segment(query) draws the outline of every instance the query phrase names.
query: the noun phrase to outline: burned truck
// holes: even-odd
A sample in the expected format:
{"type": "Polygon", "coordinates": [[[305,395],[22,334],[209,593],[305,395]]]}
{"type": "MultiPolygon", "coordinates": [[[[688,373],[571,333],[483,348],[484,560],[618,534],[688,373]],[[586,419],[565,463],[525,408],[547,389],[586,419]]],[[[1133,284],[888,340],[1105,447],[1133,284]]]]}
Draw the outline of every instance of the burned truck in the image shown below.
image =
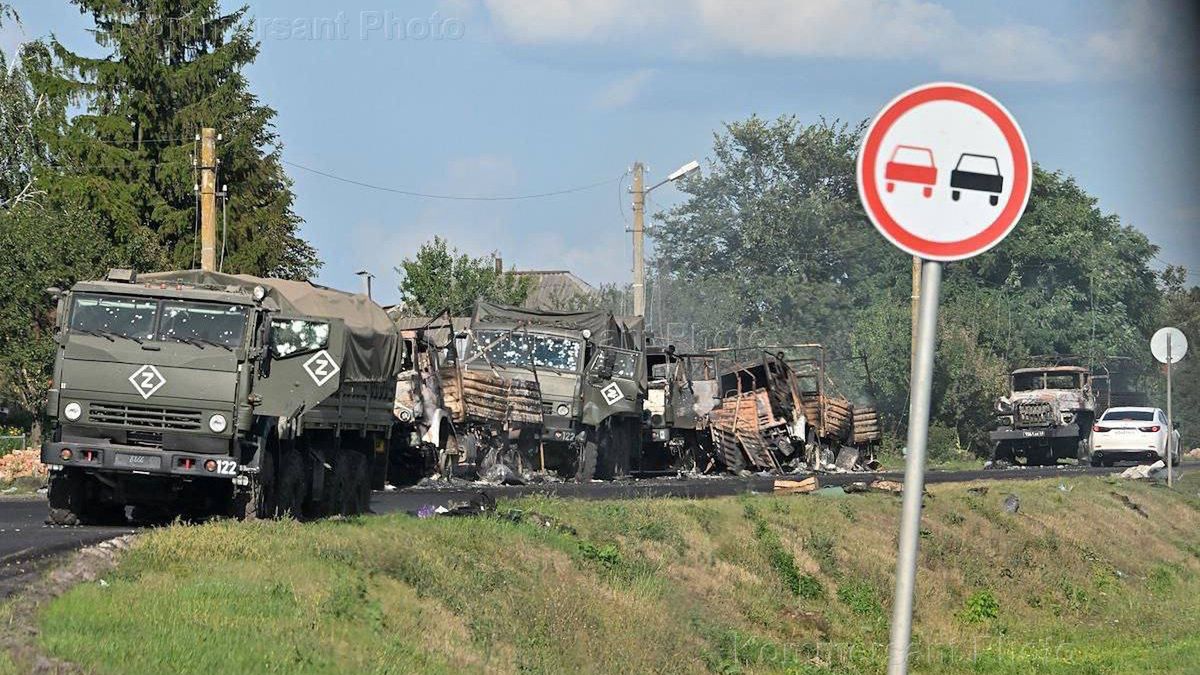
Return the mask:
{"type": "Polygon", "coordinates": [[[647,394],[641,319],[619,317],[605,311],[571,312],[532,311],[479,301],[467,329],[458,335],[445,363],[441,364],[439,381],[444,407],[450,412],[456,450],[483,473],[500,463],[517,472],[549,472],[579,480],[616,477],[628,473],[631,460],[641,455],[642,402],[647,394]]]}
{"type": "Polygon", "coordinates": [[[1088,437],[1097,412],[1096,387],[1107,376],[1095,376],[1088,367],[1061,365],[1059,366],[1022,368],[1012,371],[1010,379],[1010,393],[996,401],[997,429],[990,433],[994,461],[1013,462],[1020,460],[1032,465],[1056,464],[1059,459],[1082,459],[1088,456],[1088,437]]]}
{"type": "Polygon", "coordinates": [[[824,347],[818,343],[780,347],[735,348],[711,350],[717,357],[716,366],[719,401],[709,415],[709,425],[717,455],[728,471],[736,472],[746,469],[785,472],[806,468],[821,469],[835,464],[846,470],[872,464],[873,451],[881,437],[877,413],[873,407],[855,405],[830,391],[826,370],[824,347]]]}
{"type": "Polygon", "coordinates": [[[40,459],[50,466],[49,521],[60,524],[122,520],[126,506],[161,517],[225,514],[241,517],[302,516],[361,513],[368,508],[371,484],[396,421],[391,412],[400,335],[381,307],[364,297],[301,282],[199,271],[166,272],[140,275],[128,270],[112,270],[104,280],[80,282],[58,296],[57,353],[47,407],[52,429],[43,445],[40,459]]]}
{"type": "Polygon", "coordinates": [[[648,382],[643,417],[644,423],[643,452],[635,467],[643,473],[669,470],[705,470],[712,459],[711,437],[708,431],[708,416],[718,399],[713,355],[676,352],[673,346],[647,346],[645,354],[648,382]]]}

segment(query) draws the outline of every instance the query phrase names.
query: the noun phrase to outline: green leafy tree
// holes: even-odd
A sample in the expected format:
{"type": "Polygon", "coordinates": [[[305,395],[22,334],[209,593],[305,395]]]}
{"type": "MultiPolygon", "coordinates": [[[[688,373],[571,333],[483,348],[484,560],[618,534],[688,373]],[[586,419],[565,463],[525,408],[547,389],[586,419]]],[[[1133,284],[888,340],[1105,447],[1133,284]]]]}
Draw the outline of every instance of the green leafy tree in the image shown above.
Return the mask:
{"type": "Polygon", "coordinates": [[[77,54],[53,38],[37,61],[35,87],[57,114],[40,130],[55,161],[38,176],[54,204],[79,204],[92,213],[115,244],[119,261],[143,269],[193,267],[197,258],[193,156],[198,154],[194,138],[201,127],[214,127],[224,136],[218,147],[218,185],[228,185],[228,226],[224,270],[304,279],[320,267],[314,249],[298,235],[300,219],[292,210],[291,182],[280,165],[280,145],[273,127],[274,112],[251,92],[243,71],[259,54],[243,9],[222,14],[218,0],[71,0],[94,24],[95,42],[108,53],[96,59],[77,54]]]}
{"type": "MultiPolygon", "coordinates": [[[[1185,449],[1200,446],[1200,356],[1197,352],[1200,348],[1200,285],[1187,286],[1188,272],[1185,268],[1172,266],[1163,272],[1164,310],[1159,322],[1163,326],[1173,326],[1179,328],[1188,340],[1189,351],[1181,361],[1173,367],[1173,419],[1179,423],[1182,443],[1185,449]]],[[[1160,372],[1162,366],[1156,366],[1155,381],[1162,386],[1163,401],[1162,405],[1165,409],[1165,374],[1160,372]]]]}
{"type": "Polygon", "coordinates": [[[435,235],[433,240],[422,245],[414,257],[403,261],[396,271],[401,277],[399,288],[406,312],[415,315],[431,315],[447,308],[453,316],[465,316],[472,312],[476,300],[481,298],[509,305],[521,305],[530,291],[530,279],[509,273],[497,271],[493,258],[468,256],[449,246],[445,239],[435,235]]]}
{"type": "Polygon", "coordinates": [[[0,209],[0,251],[4,251],[4,264],[0,266],[0,380],[4,387],[4,394],[36,416],[32,434],[35,444],[41,434],[40,416],[46,400],[48,382],[51,378],[55,346],[53,339],[55,307],[45,290],[50,287],[66,288],[78,280],[93,277],[103,272],[109,264],[109,247],[103,232],[82,209],[50,210],[28,202],[9,209],[0,209]]]}

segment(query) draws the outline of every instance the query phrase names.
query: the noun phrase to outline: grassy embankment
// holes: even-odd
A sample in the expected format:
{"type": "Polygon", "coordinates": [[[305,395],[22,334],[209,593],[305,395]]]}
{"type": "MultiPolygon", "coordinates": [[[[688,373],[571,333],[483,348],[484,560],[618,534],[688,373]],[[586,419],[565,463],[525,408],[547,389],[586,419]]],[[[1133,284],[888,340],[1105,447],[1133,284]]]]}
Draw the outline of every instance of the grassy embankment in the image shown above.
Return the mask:
{"type": "MultiPolygon", "coordinates": [[[[846,497],[768,496],[698,501],[583,502],[534,499],[502,504],[497,517],[419,519],[398,515],[306,524],[283,522],[170,527],[147,534],[105,582],[78,587],[49,606],[40,617],[42,651],[100,673],[321,672],[880,672],[885,661],[898,498],[873,493],[846,497]]],[[[1200,483],[1186,479],[1175,492],[1146,484],[1081,478],[1058,481],[992,483],[987,495],[971,494],[967,485],[933,485],[922,532],[914,670],[918,672],[1198,672],[1200,667],[1200,483]],[[1021,499],[1020,513],[1007,514],[1001,505],[1010,491],[1021,499]]]]}

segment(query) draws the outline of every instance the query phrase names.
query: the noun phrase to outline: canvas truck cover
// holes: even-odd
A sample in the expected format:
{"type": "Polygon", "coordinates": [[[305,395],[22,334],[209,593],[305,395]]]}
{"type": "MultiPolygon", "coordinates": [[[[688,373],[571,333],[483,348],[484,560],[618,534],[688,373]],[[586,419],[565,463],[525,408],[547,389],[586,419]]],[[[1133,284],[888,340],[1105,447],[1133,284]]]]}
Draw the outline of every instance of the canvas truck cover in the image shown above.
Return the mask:
{"type": "Polygon", "coordinates": [[[640,317],[618,317],[607,311],[558,312],[517,308],[478,300],[472,319],[472,326],[492,324],[527,324],[531,326],[543,326],[575,331],[590,330],[593,340],[598,344],[631,349],[642,349],[641,343],[643,322],[640,317]]]}
{"type": "Polygon", "coordinates": [[[283,313],[316,317],[337,318],[343,321],[346,329],[345,352],[342,356],[343,382],[366,382],[388,380],[395,376],[402,347],[400,332],[383,308],[362,294],[353,294],[316,285],[309,282],[189,270],[141,274],[137,281],[179,281],[187,284],[225,289],[232,287],[249,294],[256,286],[262,286],[269,292],[263,306],[270,308],[272,303],[283,313]]]}

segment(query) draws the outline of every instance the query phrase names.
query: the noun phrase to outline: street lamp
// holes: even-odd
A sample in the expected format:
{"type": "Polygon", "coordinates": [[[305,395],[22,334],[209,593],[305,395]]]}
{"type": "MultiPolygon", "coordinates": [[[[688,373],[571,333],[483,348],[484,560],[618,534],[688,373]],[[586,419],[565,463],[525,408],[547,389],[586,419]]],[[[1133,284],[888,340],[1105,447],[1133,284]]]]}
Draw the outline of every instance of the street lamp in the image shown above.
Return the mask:
{"type": "Polygon", "coordinates": [[[633,184],[631,192],[633,193],[633,252],[634,261],[633,279],[634,315],[645,317],[645,270],[644,247],[644,215],[646,194],[667,183],[672,182],[699,170],[700,166],[699,161],[693,160],[674,170],[663,180],[648,188],[644,188],[644,166],[640,161],[633,164],[633,184]]]}
{"type": "Polygon", "coordinates": [[[370,299],[372,298],[372,279],[376,276],[364,269],[354,273],[362,279],[363,283],[364,294],[370,299]]]}

